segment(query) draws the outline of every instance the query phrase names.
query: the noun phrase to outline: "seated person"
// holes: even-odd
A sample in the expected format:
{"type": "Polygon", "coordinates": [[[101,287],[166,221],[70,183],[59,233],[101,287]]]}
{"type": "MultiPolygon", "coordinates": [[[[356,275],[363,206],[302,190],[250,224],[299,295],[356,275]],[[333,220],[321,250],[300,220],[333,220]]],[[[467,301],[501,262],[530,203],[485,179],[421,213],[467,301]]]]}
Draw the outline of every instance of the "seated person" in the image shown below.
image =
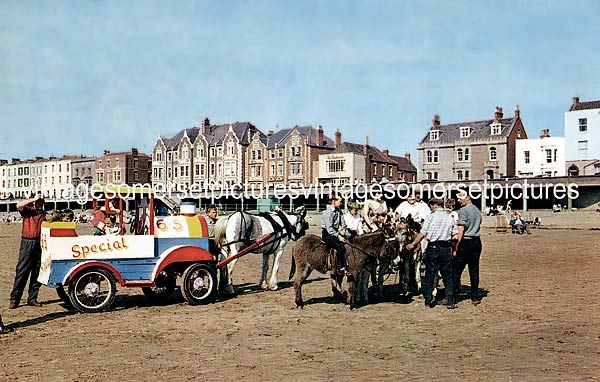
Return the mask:
{"type": "MultiPolygon", "coordinates": [[[[119,231],[118,225],[116,222],[116,215],[110,215],[106,213],[106,206],[101,206],[96,212],[94,218],[92,222],[93,228],[93,235],[106,235],[107,232],[114,233],[119,231]]],[[[113,211],[117,214],[121,212],[116,206],[116,200],[113,199],[110,203],[109,210],[113,211]]]]}
{"type": "Polygon", "coordinates": [[[343,275],[347,274],[346,269],[346,257],[345,246],[344,244],[349,236],[345,222],[340,209],[342,198],[338,196],[333,196],[330,201],[330,204],[324,212],[321,219],[322,237],[327,246],[336,250],[337,264],[337,272],[343,275]]]}
{"type": "Polygon", "coordinates": [[[373,198],[366,201],[363,207],[362,217],[364,222],[365,227],[364,228],[365,232],[374,232],[379,229],[379,225],[383,223],[388,212],[387,203],[383,200],[381,191],[376,191],[373,196],[373,198]]]}
{"type": "Polygon", "coordinates": [[[529,226],[525,220],[518,211],[514,211],[511,216],[511,219],[509,223],[512,229],[512,233],[522,234],[526,232],[527,234],[531,234],[529,227],[529,226]]]}
{"type": "Polygon", "coordinates": [[[351,238],[364,233],[362,225],[362,220],[358,212],[359,207],[357,203],[351,200],[348,204],[348,213],[344,214],[344,218],[347,228],[347,229],[351,236],[351,238]]]}

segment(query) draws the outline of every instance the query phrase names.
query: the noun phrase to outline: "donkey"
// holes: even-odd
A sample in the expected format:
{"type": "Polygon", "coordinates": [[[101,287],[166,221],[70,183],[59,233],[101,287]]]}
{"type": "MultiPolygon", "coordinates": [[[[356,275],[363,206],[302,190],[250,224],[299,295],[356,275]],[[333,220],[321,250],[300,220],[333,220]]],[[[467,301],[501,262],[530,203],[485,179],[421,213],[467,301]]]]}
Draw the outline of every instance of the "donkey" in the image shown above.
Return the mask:
{"type": "MultiPolygon", "coordinates": [[[[335,297],[341,296],[340,292],[343,275],[337,274],[327,260],[330,250],[319,236],[309,234],[300,239],[296,244],[292,258],[292,266],[289,277],[294,279],[295,299],[296,306],[301,308],[304,304],[301,291],[302,285],[314,269],[323,274],[331,271],[332,290],[335,297]]],[[[376,259],[384,254],[387,246],[386,235],[383,229],[372,233],[356,236],[352,245],[347,245],[346,255],[348,264],[347,289],[348,287],[347,302],[352,310],[356,308],[355,289],[356,278],[360,273],[369,268],[376,259]]]]}
{"type": "MultiPolygon", "coordinates": [[[[236,212],[227,218],[219,219],[215,225],[214,230],[215,235],[214,239],[216,244],[221,250],[221,259],[233,256],[263,236],[269,234],[275,235],[254,252],[263,254],[262,269],[261,275],[258,285],[263,289],[278,290],[277,275],[280,261],[286,245],[290,239],[295,240],[303,236],[309,225],[305,220],[306,212],[303,206],[296,208],[293,215],[288,215],[280,211],[275,214],[257,215],[241,212],[236,212]],[[276,254],[270,276],[267,282],[267,275],[269,267],[269,259],[272,254],[276,254]]],[[[226,270],[221,271],[220,288],[231,294],[235,293],[232,277],[237,259],[229,263],[226,270]]]]}
{"type": "Polygon", "coordinates": [[[406,246],[414,240],[418,233],[418,225],[413,221],[410,215],[406,218],[401,218],[396,226],[397,230],[396,235],[399,245],[399,256],[392,261],[397,266],[400,273],[400,285],[401,293],[405,295],[408,293],[410,283],[413,279],[416,284],[418,292],[420,289],[421,285],[420,275],[420,271],[422,255],[422,247],[418,246],[411,251],[406,250],[406,246]]]}

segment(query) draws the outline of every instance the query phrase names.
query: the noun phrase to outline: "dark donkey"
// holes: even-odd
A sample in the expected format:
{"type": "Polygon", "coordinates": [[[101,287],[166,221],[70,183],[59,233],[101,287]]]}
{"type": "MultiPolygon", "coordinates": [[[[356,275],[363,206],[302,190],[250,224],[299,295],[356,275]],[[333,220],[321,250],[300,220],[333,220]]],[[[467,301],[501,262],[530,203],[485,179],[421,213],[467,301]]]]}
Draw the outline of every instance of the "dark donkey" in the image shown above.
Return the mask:
{"type": "MultiPolygon", "coordinates": [[[[301,308],[304,304],[301,292],[302,285],[314,269],[323,274],[330,272],[334,296],[338,296],[343,277],[332,271],[331,266],[327,260],[330,250],[319,236],[309,234],[298,240],[295,246],[292,258],[292,267],[290,273],[290,280],[293,275],[296,305],[301,308]]],[[[347,253],[348,271],[347,282],[348,289],[347,302],[352,310],[356,308],[355,297],[355,287],[356,277],[363,271],[372,265],[376,259],[385,253],[387,242],[384,230],[380,230],[373,233],[362,235],[355,237],[352,244],[347,246],[347,253]]]]}

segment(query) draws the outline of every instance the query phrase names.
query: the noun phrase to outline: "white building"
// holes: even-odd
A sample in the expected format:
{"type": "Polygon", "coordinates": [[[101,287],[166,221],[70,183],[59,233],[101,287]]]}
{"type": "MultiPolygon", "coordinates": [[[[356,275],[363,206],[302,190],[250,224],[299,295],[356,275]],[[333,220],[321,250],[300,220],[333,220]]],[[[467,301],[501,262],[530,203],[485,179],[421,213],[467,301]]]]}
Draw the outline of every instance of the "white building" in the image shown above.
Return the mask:
{"type": "Polygon", "coordinates": [[[366,164],[365,155],[353,152],[335,152],[337,153],[323,154],[319,155],[318,179],[319,183],[336,184],[354,184],[358,182],[363,183],[367,181],[365,164],[366,164]]]}
{"type": "Polygon", "coordinates": [[[526,139],[516,140],[516,175],[520,177],[549,176],[565,176],[565,138],[561,137],[550,137],[548,129],[543,129],[539,139],[526,139]]]}
{"type": "Polygon", "coordinates": [[[1,182],[0,195],[5,198],[26,198],[30,196],[32,192],[41,191],[44,197],[49,198],[55,198],[59,199],[70,195],[70,189],[72,191],[70,165],[71,159],[59,158],[53,157],[46,159],[37,156],[37,159],[21,161],[15,157],[10,164],[6,161],[0,166],[1,182]]]}
{"type": "Polygon", "coordinates": [[[574,97],[569,111],[565,113],[565,134],[566,160],[570,161],[592,159],[596,159],[600,158],[600,101],[592,101],[580,102],[578,97],[574,97]]]}

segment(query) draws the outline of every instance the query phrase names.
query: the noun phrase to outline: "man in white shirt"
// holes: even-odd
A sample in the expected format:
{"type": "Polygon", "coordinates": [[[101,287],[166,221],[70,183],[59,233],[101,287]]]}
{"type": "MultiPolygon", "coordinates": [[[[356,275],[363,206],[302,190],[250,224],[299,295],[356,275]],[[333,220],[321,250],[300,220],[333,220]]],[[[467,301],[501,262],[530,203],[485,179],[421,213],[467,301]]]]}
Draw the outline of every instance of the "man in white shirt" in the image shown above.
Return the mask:
{"type": "Polygon", "coordinates": [[[401,203],[395,210],[395,214],[401,218],[407,218],[409,214],[415,222],[421,224],[425,218],[431,211],[427,205],[420,198],[420,194],[417,193],[413,196],[408,196],[407,200],[401,203]]]}

